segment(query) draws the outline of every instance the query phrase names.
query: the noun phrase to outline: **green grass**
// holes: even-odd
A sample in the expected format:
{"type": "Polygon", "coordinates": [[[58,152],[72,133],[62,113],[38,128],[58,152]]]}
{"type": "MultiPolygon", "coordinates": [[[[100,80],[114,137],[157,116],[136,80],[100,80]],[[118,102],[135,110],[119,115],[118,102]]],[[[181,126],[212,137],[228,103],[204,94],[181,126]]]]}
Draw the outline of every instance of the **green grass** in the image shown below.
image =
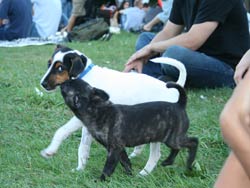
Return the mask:
{"type": "MultiPolygon", "coordinates": [[[[178,188],[206,188],[212,186],[228,153],[227,146],[223,143],[218,122],[219,115],[225,103],[231,94],[232,89],[208,89],[204,90],[188,89],[188,105],[187,110],[191,123],[189,131],[190,135],[199,137],[200,143],[196,161],[198,165],[192,174],[185,172],[186,151],[181,151],[172,167],[163,167],[159,164],[152,174],[146,177],[138,177],[138,173],[144,166],[148,158],[149,150],[148,145],[142,155],[132,160],[133,170],[133,176],[127,176],[119,164],[115,172],[106,182],[95,182],[100,175],[103,167],[106,155],[105,149],[96,142],[92,143],[90,157],[86,169],[80,173],[70,171],[77,166],[77,151],[81,135],[81,130],[75,133],[63,142],[57,154],[49,160],[40,157],[40,151],[48,145],[55,131],[72,117],[72,112],[65,106],[59,90],[50,94],[44,93],[43,97],[38,96],[35,91],[35,87],[40,89],[39,82],[47,68],[47,61],[53,52],[55,45],[47,45],[43,46],[33,46],[18,48],[0,48],[0,188],[53,187],[78,187],[101,188],[105,187],[114,188],[165,188],[169,187],[178,188]]],[[[137,35],[126,33],[113,36],[109,42],[97,41],[82,43],[69,43],[68,46],[83,52],[91,58],[97,64],[122,71],[127,58],[133,53],[137,35]]],[[[163,144],[161,161],[165,158],[169,151],[163,144]]],[[[127,152],[132,152],[130,147],[127,152]]]]}

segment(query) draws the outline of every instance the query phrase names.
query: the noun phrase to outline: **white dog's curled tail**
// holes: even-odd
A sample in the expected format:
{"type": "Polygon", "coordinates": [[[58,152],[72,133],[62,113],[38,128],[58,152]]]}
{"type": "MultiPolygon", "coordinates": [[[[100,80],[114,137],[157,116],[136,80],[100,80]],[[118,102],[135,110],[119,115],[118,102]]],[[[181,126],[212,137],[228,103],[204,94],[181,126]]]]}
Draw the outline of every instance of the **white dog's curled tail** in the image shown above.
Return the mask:
{"type": "Polygon", "coordinates": [[[183,87],[184,87],[186,80],[187,74],[185,66],[179,61],[175,59],[166,57],[156,57],[158,58],[151,59],[149,60],[155,63],[167,64],[175,67],[179,70],[179,77],[176,83],[182,86],[183,87]]]}

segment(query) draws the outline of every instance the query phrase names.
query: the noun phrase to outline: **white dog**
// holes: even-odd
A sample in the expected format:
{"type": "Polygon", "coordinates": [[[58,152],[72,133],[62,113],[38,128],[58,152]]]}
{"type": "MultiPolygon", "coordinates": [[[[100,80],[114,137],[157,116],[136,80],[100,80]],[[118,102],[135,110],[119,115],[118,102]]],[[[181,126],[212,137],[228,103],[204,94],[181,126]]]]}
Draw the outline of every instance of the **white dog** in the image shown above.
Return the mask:
{"type": "MultiPolygon", "coordinates": [[[[112,102],[118,104],[134,104],[153,101],[160,101],[175,102],[179,99],[179,94],[177,90],[173,88],[166,88],[165,83],[159,80],[144,74],[132,73],[126,73],[113,70],[107,68],[103,68],[93,64],[89,58],[80,52],[66,47],[59,46],[53,55],[51,60],[49,69],[41,80],[42,87],[49,91],[54,90],[58,85],[71,78],[80,77],[94,87],[102,89],[108,93],[112,102]]],[[[77,170],[81,170],[85,168],[89,154],[92,138],[86,128],[80,120],[74,116],[71,120],[57,130],[49,146],[41,152],[42,156],[47,158],[55,154],[63,140],[78,129],[82,128],[82,136],[78,152],[78,165],[77,170]]],[[[140,173],[142,175],[146,175],[152,171],[156,165],[160,157],[160,143],[150,143],[150,155],[145,167],[140,173]]],[[[186,69],[182,63],[174,59],[163,57],[150,60],[156,63],[162,63],[174,66],[178,69],[180,73],[177,82],[180,85],[184,87],[186,79],[186,69]]],[[[134,157],[140,153],[142,149],[142,146],[137,146],[129,157],[134,157]]]]}

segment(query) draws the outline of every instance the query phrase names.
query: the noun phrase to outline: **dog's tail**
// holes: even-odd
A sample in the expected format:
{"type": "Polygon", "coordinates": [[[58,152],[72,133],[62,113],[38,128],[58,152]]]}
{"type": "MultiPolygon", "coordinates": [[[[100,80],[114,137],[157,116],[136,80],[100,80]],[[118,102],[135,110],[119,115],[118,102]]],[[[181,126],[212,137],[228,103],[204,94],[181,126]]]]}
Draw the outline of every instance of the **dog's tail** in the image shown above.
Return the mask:
{"type": "Polygon", "coordinates": [[[185,66],[179,61],[172,58],[164,57],[160,57],[152,59],[149,60],[155,63],[159,63],[166,64],[176,67],[179,71],[179,77],[176,83],[182,86],[183,87],[184,87],[186,80],[187,74],[185,66]]]}
{"type": "Polygon", "coordinates": [[[167,88],[174,88],[178,90],[179,94],[179,98],[177,102],[177,103],[185,108],[186,106],[187,100],[187,96],[185,91],[183,87],[178,84],[177,84],[174,82],[167,82],[166,85],[167,88]]]}

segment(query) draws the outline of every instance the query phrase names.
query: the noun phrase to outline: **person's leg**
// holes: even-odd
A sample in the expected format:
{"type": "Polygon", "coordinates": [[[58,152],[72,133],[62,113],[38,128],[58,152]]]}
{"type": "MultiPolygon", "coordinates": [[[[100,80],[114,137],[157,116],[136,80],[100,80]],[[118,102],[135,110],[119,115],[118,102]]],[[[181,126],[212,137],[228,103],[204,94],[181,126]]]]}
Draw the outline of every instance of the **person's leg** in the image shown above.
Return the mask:
{"type": "Polygon", "coordinates": [[[5,27],[0,27],[0,40],[7,40],[6,35],[5,37],[6,33],[5,27]]]}
{"type": "Polygon", "coordinates": [[[227,159],[216,181],[214,185],[214,188],[249,188],[250,186],[250,181],[244,170],[241,165],[234,153],[231,153],[227,159]]]}
{"type": "MultiPolygon", "coordinates": [[[[153,77],[157,78],[162,75],[161,66],[160,64],[153,63],[149,61],[143,67],[142,73],[146,74],[153,77]]],[[[140,34],[136,42],[135,50],[137,51],[141,49],[145,46],[151,42],[155,35],[154,33],[148,32],[144,32],[140,34]]]]}
{"type": "Polygon", "coordinates": [[[33,21],[31,29],[29,36],[30,37],[40,37],[40,36],[37,30],[36,25],[33,21]]]}
{"type": "MultiPolygon", "coordinates": [[[[230,66],[223,62],[219,60],[199,52],[195,51],[179,46],[172,46],[167,49],[162,56],[176,59],[180,61],[185,65],[187,72],[187,81],[186,86],[190,87],[203,88],[211,88],[227,86],[228,87],[234,87],[235,85],[233,78],[234,70],[230,66]]],[[[162,70],[164,74],[173,78],[177,80],[179,73],[176,68],[168,65],[162,65],[162,70]]]]}

